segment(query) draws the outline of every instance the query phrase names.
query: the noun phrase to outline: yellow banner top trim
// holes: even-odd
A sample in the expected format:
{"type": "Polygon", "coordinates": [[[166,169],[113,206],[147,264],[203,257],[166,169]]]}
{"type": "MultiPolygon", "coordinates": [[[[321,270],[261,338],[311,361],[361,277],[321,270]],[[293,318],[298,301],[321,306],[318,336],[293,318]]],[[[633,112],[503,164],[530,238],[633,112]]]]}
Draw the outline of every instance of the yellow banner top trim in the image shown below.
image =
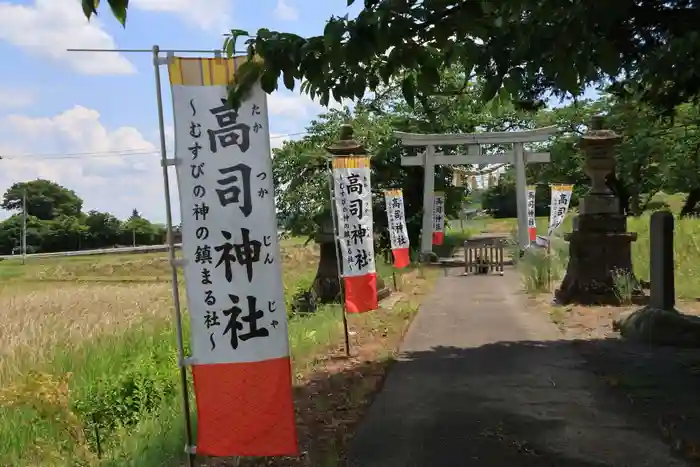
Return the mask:
{"type": "Polygon", "coordinates": [[[550,184],[550,188],[557,188],[557,189],[566,191],[569,190],[573,190],[573,186],[575,185],[556,184],[550,184]]]}
{"type": "Polygon", "coordinates": [[[388,189],[390,190],[385,190],[385,193],[387,196],[402,197],[402,189],[388,189]]]}
{"type": "Polygon", "coordinates": [[[171,85],[200,86],[211,86],[228,85],[234,77],[239,66],[247,61],[247,55],[228,58],[215,58],[171,57],[168,63],[168,67],[169,77],[171,85]]]}
{"type": "Polygon", "coordinates": [[[370,168],[370,158],[367,156],[341,156],[332,158],[332,165],[333,169],[347,169],[366,168],[370,168]]]}

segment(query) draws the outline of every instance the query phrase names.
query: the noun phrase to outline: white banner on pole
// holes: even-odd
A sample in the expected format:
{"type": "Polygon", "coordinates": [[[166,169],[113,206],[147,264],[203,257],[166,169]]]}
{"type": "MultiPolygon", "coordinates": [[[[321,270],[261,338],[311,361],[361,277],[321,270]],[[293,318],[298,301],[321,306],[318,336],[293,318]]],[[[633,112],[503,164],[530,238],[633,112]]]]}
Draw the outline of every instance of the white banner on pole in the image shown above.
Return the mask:
{"type": "Polygon", "coordinates": [[[529,239],[532,244],[536,239],[536,214],[535,210],[536,194],[536,185],[529,185],[526,187],[527,193],[527,218],[529,239]]]}
{"type": "Polygon", "coordinates": [[[346,278],[376,273],[374,251],[372,200],[370,177],[370,162],[368,157],[333,157],[333,163],[334,195],[338,220],[338,235],[340,240],[342,263],[342,275],[346,278]]]}
{"type": "Polygon", "coordinates": [[[433,198],[433,209],[432,213],[433,225],[433,239],[432,241],[433,245],[442,245],[444,241],[445,215],[445,197],[443,192],[435,192],[433,198]]]}
{"type": "Polygon", "coordinates": [[[550,238],[554,231],[561,226],[567,214],[572,194],[573,185],[550,185],[551,195],[549,223],[547,237],[550,238]]]}
{"type": "Polygon", "coordinates": [[[197,407],[197,454],[212,456],[249,456],[296,455],[298,450],[293,403],[287,320],[275,207],[266,94],[257,83],[236,111],[227,102],[227,86],[239,66],[247,60],[246,56],[228,59],[169,57],[168,64],[173,100],[175,140],[175,161],[181,214],[182,256],[191,332],[191,356],[188,362],[192,370],[197,407]]]}
{"type": "Polygon", "coordinates": [[[175,116],[175,157],[181,213],[182,252],[186,263],[184,267],[192,336],[192,358],[199,364],[259,361],[288,355],[287,323],[279,251],[272,179],[266,96],[260,87],[256,87],[242,109],[238,113],[227,108],[225,88],[218,86],[193,86],[173,85],[173,104],[175,116]],[[242,327],[235,324],[238,315],[249,318],[242,327]]]}
{"type": "Polygon", "coordinates": [[[409,248],[409,240],[407,230],[405,217],[403,193],[401,189],[385,190],[385,199],[388,223],[390,242],[392,250],[403,249],[409,248]]]}

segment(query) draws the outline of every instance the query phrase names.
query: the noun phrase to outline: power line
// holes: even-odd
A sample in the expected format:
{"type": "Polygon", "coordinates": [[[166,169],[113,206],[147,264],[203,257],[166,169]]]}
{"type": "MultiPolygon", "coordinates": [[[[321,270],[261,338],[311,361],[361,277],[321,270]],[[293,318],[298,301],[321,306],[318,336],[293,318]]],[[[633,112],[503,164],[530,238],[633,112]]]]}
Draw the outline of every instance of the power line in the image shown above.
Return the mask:
{"type": "MultiPolygon", "coordinates": [[[[54,153],[31,153],[4,155],[0,156],[1,159],[16,160],[28,159],[37,160],[51,159],[49,160],[64,159],[89,158],[114,157],[120,157],[140,155],[158,155],[161,153],[156,149],[129,149],[95,152],[54,153]]],[[[286,134],[270,136],[270,139],[278,139],[309,134],[307,132],[299,132],[286,134]]],[[[168,152],[172,152],[170,149],[168,152]]]]}

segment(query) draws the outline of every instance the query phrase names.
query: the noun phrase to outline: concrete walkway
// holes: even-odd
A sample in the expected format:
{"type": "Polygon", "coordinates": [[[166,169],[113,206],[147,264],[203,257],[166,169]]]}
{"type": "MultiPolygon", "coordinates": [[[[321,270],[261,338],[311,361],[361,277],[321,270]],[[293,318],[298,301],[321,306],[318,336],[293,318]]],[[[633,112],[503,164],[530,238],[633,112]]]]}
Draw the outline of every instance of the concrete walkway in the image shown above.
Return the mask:
{"type": "Polygon", "coordinates": [[[672,457],[669,448],[654,435],[655,427],[634,427],[625,408],[613,402],[604,383],[581,367],[582,360],[568,341],[562,340],[557,330],[541,312],[528,311],[523,305],[517,274],[511,270],[503,277],[483,276],[459,277],[454,269],[450,276],[441,278],[414,321],[402,346],[400,358],[390,372],[383,390],[376,398],[350,447],[349,464],[354,467],[496,467],[518,466],[559,467],[677,467],[689,465],[672,457]]]}

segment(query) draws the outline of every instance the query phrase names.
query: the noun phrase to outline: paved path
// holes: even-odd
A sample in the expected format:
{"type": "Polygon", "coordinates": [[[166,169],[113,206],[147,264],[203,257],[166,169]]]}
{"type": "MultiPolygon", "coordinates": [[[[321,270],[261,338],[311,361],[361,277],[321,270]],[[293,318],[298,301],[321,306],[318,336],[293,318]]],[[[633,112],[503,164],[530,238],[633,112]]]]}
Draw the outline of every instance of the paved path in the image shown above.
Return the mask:
{"type": "Polygon", "coordinates": [[[689,465],[672,457],[667,447],[653,435],[655,427],[641,428],[632,425],[621,407],[611,400],[604,383],[580,367],[582,361],[569,342],[562,340],[556,329],[541,313],[527,311],[517,293],[519,277],[510,269],[504,277],[484,276],[460,277],[455,274],[441,278],[414,321],[403,344],[400,358],[390,372],[383,390],[372,405],[350,448],[349,464],[354,467],[530,467],[677,467],[689,465]]]}

